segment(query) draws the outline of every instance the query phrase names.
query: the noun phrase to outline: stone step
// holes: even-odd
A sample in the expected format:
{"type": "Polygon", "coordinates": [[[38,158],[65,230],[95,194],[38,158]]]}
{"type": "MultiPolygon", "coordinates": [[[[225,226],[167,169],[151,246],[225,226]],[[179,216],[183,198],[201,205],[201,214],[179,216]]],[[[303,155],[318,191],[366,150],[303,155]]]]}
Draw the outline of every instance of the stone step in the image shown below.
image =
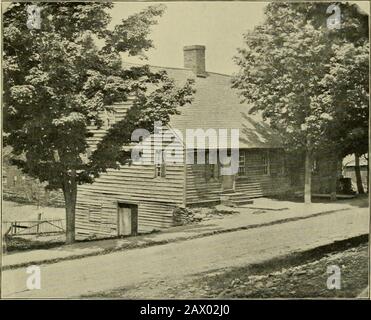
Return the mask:
{"type": "Polygon", "coordinates": [[[238,192],[238,195],[236,196],[249,196],[253,194],[263,194],[262,190],[250,190],[248,191],[242,192],[238,192]]]}
{"type": "Polygon", "coordinates": [[[264,184],[265,183],[258,182],[254,182],[240,183],[236,182],[236,187],[251,186],[259,186],[264,184]]]}
{"type": "Polygon", "coordinates": [[[251,199],[244,199],[246,200],[231,201],[233,205],[238,206],[249,204],[253,204],[255,202],[251,199]]]}
{"type": "Polygon", "coordinates": [[[260,194],[256,193],[258,194],[252,194],[248,196],[249,199],[258,198],[264,197],[263,196],[263,194],[259,193],[260,194]]]}
{"type": "Polygon", "coordinates": [[[237,193],[238,192],[243,192],[247,190],[262,190],[263,188],[259,186],[260,187],[252,187],[236,188],[237,193]]]}
{"type": "Polygon", "coordinates": [[[257,189],[249,189],[239,190],[236,192],[240,193],[244,193],[255,192],[260,192],[264,191],[260,188],[255,188],[257,189]]]}
{"type": "Polygon", "coordinates": [[[240,193],[244,193],[244,194],[252,192],[263,192],[263,190],[259,188],[260,189],[253,189],[239,190],[236,192],[240,193]]]}
{"type": "Polygon", "coordinates": [[[224,193],[224,192],[220,194],[222,195],[227,195],[231,197],[234,197],[243,196],[246,194],[243,192],[236,192],[224,193]]]}
{"type": "Polygon", "coordinates": [[[260,193],[256,193],[254,194],[247,194],[243,196],[233,197],[229,198],[230,201],[234,202],[238,202],[249,201],[254,198],[258,198],[264,196],[260,193]]]}
{"type": "Polygon", "coordinates": [[[223,198],[228,199],[232,201],[244,200],[246,199],[262,197],[264,195],[263,194],[261,190],[249,190],[251,191],[241,192],[224,192],[220,193],[220,196],[223,198]]]}
{"type": "Polygon", "coordinates": [[[245,188],[248,190],[243,190],[239,189],[235,191],[231,190],[224,190],[224,191],[220,193],[220,196],[221,202],[227,205],[236,206],[240,206],[249,204],[253,204],[253,199],[255,198],[259,198],[263,197],[263,193],[261,189],[262,188],[245,188]]]}
{"type": "Polygon", "coordinates": [[[261,185],[265,183],[263,182],[264,183],[260,182],[252,182],[240,183],[236,182],[236,187],[252,186],[252,185],[256,186],[260,186],[261,185]]]}

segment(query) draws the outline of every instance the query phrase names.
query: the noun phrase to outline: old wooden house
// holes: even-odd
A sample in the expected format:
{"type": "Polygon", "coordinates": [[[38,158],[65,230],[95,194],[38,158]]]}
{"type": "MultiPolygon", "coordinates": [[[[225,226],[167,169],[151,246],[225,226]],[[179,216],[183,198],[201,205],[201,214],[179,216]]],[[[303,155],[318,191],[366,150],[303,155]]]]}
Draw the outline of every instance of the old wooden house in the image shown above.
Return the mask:
{"type": "MultiPolygon", "coordinates": [[[[131,235],[169,227],[175,225],[177,208],[191,206],[204,205],[226,201],[237,205],[246,203],[254,198],[286,192],[291,186],[285,167],[285,157],[279,141],[260,116],[249,114],[249,106],[240,103],[237,93],[231,88],[231,76],[205,71],[205,46],[196,46],[184,47],[184,68],[163,68],[177,83],[182,84],[189,78],[195,79],[195,96],[192,104],[183,108],[180,115],[173,116],[162,139],[164,145],[176,142],[182,151],[181,156],[184,161],[169,165],[165,161],[161,163],[133,164],[129,166],[123,166],[118,170],[109,170],[98,178],[93,184],[80,186],[78,192],[76,216],[76,231],[78,237],[107,237],[121,235],[131,235]],[[210,163],[208,155],[212,148],[221,148],[209,142],[202,146],[206,151],[205,163],[187,163],[185,155],[195,152],[198,147],[190,146],[184,139],[186,129],[202,129],[205,133],[209,129],[239,129],[238,164],[238,173],[231,175],[222,175],[220,163],[210,163]],[[181,139],[178,132],[183,133],[181,139]]],[[[96,131],[90,142],[92,146],[100,140],[111,123],[123,119],[131,101],[115,105],[114,112],[107,116],[107,126],[96,131]]],[[[223,146],[228,152],[232,152],[232,146],[228,144],[223,146]]],[[[153,137],[147,140],[152,145],[157,143],[153,137]]]]}

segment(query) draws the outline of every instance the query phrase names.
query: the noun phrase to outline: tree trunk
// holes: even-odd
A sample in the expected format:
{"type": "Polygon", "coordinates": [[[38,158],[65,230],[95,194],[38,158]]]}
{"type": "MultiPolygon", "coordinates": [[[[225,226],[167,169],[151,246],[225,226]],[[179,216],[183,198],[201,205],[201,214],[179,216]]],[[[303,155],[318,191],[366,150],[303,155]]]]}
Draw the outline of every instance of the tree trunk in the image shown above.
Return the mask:
{"type": "Polygon", "coordinates": [[[367,156],[367,193],[369,193],[369,156],[367,156]]]}
{"type": "Polygon", "coordinates": [[[304,178],[305,182],[304,189],[304,203],[309,204],[311,203],[311,183],[312,167],[312,163],[311,154],[309,150],[307,150],[305,156],[305,169],[304,178]]]}
{"type": "Polygon", "coordinates": [[[75,242],[75,212],[76,204],[77,188],[77,184],[75,178],[75,172],[72,172],[70,177],[66,177],[64,181],[63,188],[63,192],[65,201],[66,217],[66,244],[71,244],[75,242]]]}
{"type": "Polygon", "coordinates": [[[331,167],[330,194],[330,200],[332,201],[336,201],[337,199],[336,193],[337,191],[338,170],[338,158],[334,152],[333,158],[331,160],[331,167]]]}
{"type": "Polygon", "coordinates": [[[360,164],[359,155],[357,154],[355,154],[355,168],[356,182],[359,195],[360,194],[364,194],[364,192],[361,175],[360,168],[360,164]]]}

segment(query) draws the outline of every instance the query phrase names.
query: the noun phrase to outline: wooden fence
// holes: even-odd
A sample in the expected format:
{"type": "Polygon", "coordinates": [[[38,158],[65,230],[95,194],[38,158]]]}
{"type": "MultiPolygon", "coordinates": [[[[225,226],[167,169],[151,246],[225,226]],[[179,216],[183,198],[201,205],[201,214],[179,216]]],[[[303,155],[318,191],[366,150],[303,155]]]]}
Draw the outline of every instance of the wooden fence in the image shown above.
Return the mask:
{"type": "Polygon", "coordinates": [[[10,236],[19,235],[35,235],[48,234],[63,233],[65,230],[65,219],[52,219],[50,220],[43,220],[21,221],[13,221],[3,222],[2,225],[3,234],[12,235],[10,236]]]}

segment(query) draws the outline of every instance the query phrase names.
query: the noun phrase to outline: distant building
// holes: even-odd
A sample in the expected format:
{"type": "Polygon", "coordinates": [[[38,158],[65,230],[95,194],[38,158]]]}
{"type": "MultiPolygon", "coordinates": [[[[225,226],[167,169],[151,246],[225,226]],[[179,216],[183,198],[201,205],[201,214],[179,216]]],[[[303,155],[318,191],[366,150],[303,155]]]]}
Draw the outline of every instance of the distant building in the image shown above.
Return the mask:
{"type": "MultiPolygon", "coordinates": [[[[345,157],[343,161],[343,176],[346,177],[351,178],[354,189],[357,190],[356,187],[355,163],[355,161],[354,154],[349,156],[345,157]]],[[[366,191],[367,189],[367,177],[368,165],[367,161],[364,157],[360,157],[360,170],[362,182],[365,189],[366,191]]]]}

